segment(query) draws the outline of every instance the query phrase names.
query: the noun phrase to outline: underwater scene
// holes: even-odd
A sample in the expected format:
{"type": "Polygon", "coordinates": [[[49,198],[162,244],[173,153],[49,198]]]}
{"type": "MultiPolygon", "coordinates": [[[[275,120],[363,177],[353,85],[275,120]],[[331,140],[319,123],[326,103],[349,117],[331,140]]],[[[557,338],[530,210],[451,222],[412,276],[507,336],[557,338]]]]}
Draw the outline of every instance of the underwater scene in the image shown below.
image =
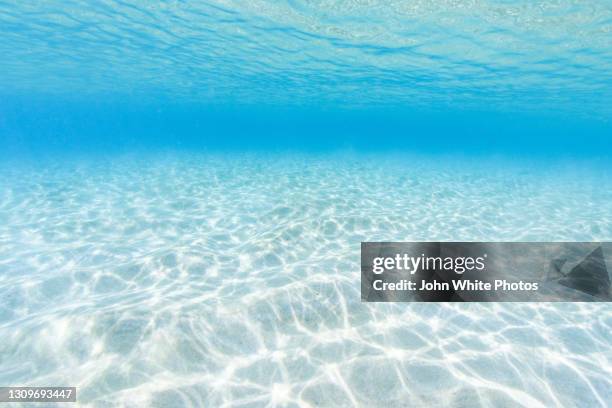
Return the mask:
{"type": "Polygon", "coordinates": [[[612,400],[612,306],[608,302],[430,303],[366,303],[360,296],[360,244],[367,241],[611,242],[612,238],[612,3],[606,1],[433,0],[429,1],[329,0],[169,1],[0,1],[0,387],[77,387],[76,403],[10,403],[6,406],[186,407],[609,407],[612,400]]]}

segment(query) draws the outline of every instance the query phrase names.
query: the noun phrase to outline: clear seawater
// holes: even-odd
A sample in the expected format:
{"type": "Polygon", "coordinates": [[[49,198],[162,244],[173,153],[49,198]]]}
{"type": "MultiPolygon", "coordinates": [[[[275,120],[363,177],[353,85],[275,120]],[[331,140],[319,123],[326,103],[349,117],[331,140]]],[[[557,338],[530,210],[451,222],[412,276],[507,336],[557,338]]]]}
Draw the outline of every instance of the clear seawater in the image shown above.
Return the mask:
{"type": "Polygon", "coordinates": [[[612,308],[609,303],[369,304],[360,301],[360,241],[612,241],[612,3],[605,1],[413,1],[281,1],[151,2],[127,1],[0,2],[0,386],[77,386],[79,406],[331,407],[478,406],[503,407],[607,407],[612,399],[612,308]]]}

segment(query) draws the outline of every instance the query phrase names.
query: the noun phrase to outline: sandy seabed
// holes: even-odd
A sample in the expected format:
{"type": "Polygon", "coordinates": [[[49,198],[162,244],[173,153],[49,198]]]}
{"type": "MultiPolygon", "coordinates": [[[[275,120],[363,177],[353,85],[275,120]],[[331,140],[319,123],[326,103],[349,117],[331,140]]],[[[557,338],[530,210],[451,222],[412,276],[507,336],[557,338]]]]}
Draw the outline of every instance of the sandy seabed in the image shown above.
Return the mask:
{"type": "Polygon", "coordinates": [[[337,154],[236,154],[173,152],[2,164],[0,174],[0,385],[77,386],[80,406],[330,406],[524,406],[531,407],[606,406],[612,398],[612,307],[608,303],[430,304],[368,304],[360,302],[359,242],[438,240],[521,241],[612,240],[612,195],[610,170],[587,165],[570,168],[553,163],[516,163],[502,160],[455,157],[337,154]]]}

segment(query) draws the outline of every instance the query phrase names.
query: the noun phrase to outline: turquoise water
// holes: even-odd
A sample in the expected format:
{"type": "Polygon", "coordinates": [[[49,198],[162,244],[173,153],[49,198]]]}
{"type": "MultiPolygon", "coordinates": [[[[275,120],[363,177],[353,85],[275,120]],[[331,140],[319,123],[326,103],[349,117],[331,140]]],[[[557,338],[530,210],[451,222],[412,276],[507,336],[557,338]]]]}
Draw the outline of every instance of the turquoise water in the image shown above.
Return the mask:
{"type": "Polygon", "coordinates": [[[612,6],[607,2],[537,2],[477,1],[393,2],[359,1],[140,2],[126,1],[17,3],[0,1],[0,337],[0,385],[78,386],[78,405],[98,407],[267,406],[445,406],[606,407],[612,398],[612,311],[608,303],[430,304],[368,304],[360,302],[360,241],[612,241],[612,110],[612,6]]]}

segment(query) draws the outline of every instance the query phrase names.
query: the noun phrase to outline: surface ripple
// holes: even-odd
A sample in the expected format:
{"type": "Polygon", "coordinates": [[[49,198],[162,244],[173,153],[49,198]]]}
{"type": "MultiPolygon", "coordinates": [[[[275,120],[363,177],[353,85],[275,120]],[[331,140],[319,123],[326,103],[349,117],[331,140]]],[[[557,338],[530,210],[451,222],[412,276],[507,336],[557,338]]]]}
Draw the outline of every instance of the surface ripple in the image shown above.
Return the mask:
{"type": "Polygon", "coordinates": [[[539,111],[547,109],[610,119],[612,100],[612,56],[609,39],[612,32],[612,7],[608,1],[561,0],[552,2],[462,1],[360,1],[356,0],[318,1],[225,0],[194,2],[175,1],[154,3],[141,0],[102,0],[94,2],[67,0],[60,2],[26,2],[0,1],[0,55],[0,85],[8,95],[32,92],[48,95],[118,95],[148,99],[165,95],[185,101],[228,104],[233,103],[291,105],[389,105],[417,107],[447,106],[539,111]]]}

